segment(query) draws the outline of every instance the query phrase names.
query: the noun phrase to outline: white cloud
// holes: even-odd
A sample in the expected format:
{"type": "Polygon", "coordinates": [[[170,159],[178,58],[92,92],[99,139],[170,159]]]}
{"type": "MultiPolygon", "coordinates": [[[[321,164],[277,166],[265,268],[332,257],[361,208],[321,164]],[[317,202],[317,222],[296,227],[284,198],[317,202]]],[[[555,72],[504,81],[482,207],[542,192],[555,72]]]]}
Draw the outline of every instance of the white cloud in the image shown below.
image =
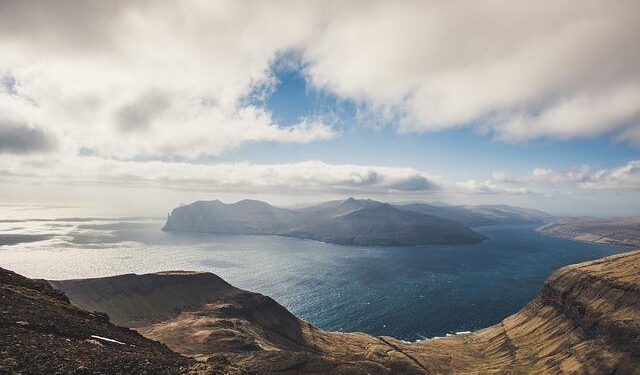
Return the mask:
{"type": "Polygon", "coordinates": [[[122,161],[97,157],[81,157],[56,159],[33,156],[29,158],[7,157],[0,172],[4,176],[3,180],[11,182],[29,182],[34,181],[73,184],[110,185],[140,187],[146,186],[180,190],[229,191],[262,192],[267,191],[290,192],[327,192],[392,193],[427,193],[440,190],[446,184],[441,178],[410,168],[353,165],[347,164],[329,164],[318,161],[309,161],[281,164],[224,163],[214,164],[174,163],[158,161],[142,162],[122,161]]]}
{"type": "Polygon", "coordinates": [[[520,179],[519,181],[537,183],[552,183],[575,182],[582,182],[587,180],[590,178],[591,168],[589,165],[582,165],[582,166],[573,168],[563,171],[556,171],[548,168],[540,167],[535,168],[526,176],[520,179]]]}
{"type": "Polygon", "coordinates": [[[617,190],[640,190],[640,160],[632,160],[622,165],[608,169],[595,169],[588,165],[584,165],[560,171],[543,167],[537,167],[525,176],[514,177],[502,172],[492,172],[492,180],[485,181],[485,185],[492,186],[495,182],[502,182],[514,186],[534,188],[541,192],[555,190],[553,188],[568,189],[564,194],[572,194],[573,189],[594,190],[612,189],[617,190]]]}
{"type": "Polygon", "coordinates": [[[310,118],[290,129],[275,123],[263,108],[245,104],[244,98],[255,88],[274,84],[269,68],[279,52],[297,48],[307,64],[306,72],[312,84],[363,104],[371,112],[393,123],[399,131],[430,131],[473,123],[504,140],[524,140],[538,137],[571,138],[613,134],[617,139],[638,143],[640,112],[640,52],[634,46],[640,33],[640,7],[636,1],[571,0],[507,3],[497,0],[412,1],[402,2],[375,1],[342,2],[332,1],[182,1],[178,3],[148,0],[97,2],[60,1],[53,3],[26,0],[0,3],[0,78],[13,84],[2,90],[2,114],[41,128],[61,140],[61,152],[76,152],[81,147],[94,149],[102,156],[126,158],[138,155],[177,155],[189,158],[222,152],[246,142],[271,141],[303,143],[337,136],[328,124],[310,118]]]}
{"type": "Polygon", "coordinates": [[[596,189],[613,189],[640,190],[640,160],[632,160],[624,165],[608,170],[605,169],[594,172],[589,179],[583,182],[581,186],[585,188],[596,189]]]}
{"type": "Polygon", "coordinates": [[[301,144],[339,137],[339,133],[321,118],[304,118],[290,127],[276,123],[267,109],[249,102],[246,97],[272,92],[275,81],[270,68],[282,51],[299,50],[310,84],[357,103],[362,119],[388,121],[400,132],[434,131],[459,126],[473,126],[507,142],[543,137],[562,139],[608,136],[640,145],[640,50],[634,47],[640,34],[640,5],[635,0],[547,0],[524,3],[493,0],[411,1],[211,1],[193,0],[162,2],[153,0],[71,1],[46,2],[26,0],[0,2],[0,134],[8,135],[0,143],[4,180],[27,181],[36,178],[74,183],[161,184],[178,189],[297,189],[343,191],[354,190],[409,194],[437,189],[472,194],[526,195],[555,189],[554,184],[586,188],[638,189],[638,160],[611,170],[595,171],[586,166],[563,172],[541,168],[522,178],[496,172],[490,179],[447,182],[417,169],[304,162],[271,165],[245,163],[204,165],[133,160],[195,160],[204,155],[218,155],[248,142],[284,142],[301,144]]]}
{"type": "Polygon", "coordinates": [[[498,186],[494,181],[490,180],[479,181],[472,179],[454,183],[458,190],[465,194],[490,194],[513,195],[530,195],[535,193],[523,187],[510,187],[498,186]]]}
{"type": "Polygon", "coordinates": [[[17,4],[3,3],[0,15],[0,77],[15,83],[11,88],[0,89],[2,114],[45,129],[62,142],[61,152],[74,153],[81,147],[88,148],[105,157],[130,158],[137,155],[152,156],[169,155],[196,158],[202,155],[216,155],[247,142],[269,141],[303,143],[334,138],[337,132],[318,119],[302,119],[298,125],[286,126],[276,123],[264,108],[247,104],[245,98],[255,87],[273,84],[269,67],[278,52],[297,44],[308,21],[307,8],[290,4],[241,3],[232,1],[216,2],[186,1],[179,4],[150,1],[115,1],[110,3],[61,1],[54,3],[26,1],[17,4]],[[283,6],[297,15],[283,23],[275,15],[283,6]]]}
{"type": "Polygon", "coordinates": [[[588,1],[570,0],[509,3],[497,0],[455,1],[368,2],[329,19],[325,28],[304,45],[307,58],[312,62],[309,71],[312,81],[343,96],[368,103],[375,109],[394,112],[400,120],[397,126],[402,131],[430,131],[470,124],[480,125],[481,130],[494,132],[501,140],[522,140],[540,137],[567,138],[596,136],[616,133],[626,140],[637,140],[626,136],[628,129],[637,129],[640,123],[640,54],[634,46],[640,33],[640,5],[635,1],[588,1]]]}

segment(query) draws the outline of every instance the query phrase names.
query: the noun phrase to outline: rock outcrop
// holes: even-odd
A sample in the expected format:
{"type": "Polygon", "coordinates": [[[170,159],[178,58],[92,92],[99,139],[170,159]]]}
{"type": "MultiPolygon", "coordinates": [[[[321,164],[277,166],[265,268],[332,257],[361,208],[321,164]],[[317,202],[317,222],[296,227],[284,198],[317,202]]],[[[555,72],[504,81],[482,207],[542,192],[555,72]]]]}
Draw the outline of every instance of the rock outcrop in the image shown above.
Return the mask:
{"type": "Polygon", "coordinates": [[[270,298],[234,288],[213,274],[179,272],[144,275],[126,275],[109,278],[52,282],[81,307],[108,312],[119,323],[133,327],[145,336],[163,343],[175,351],[200,360],[220,373],[348,374],[640,374],[640,250],[589,262],[564,267],[550,276],[538,296],[520,311],[496,325],[473,333],[409,343],[389,337],[376,337],[361,333],[326,332],[298,319],[270,298]],[[167,305],[161,304],[162,296],[167,296],[167,305]]]}

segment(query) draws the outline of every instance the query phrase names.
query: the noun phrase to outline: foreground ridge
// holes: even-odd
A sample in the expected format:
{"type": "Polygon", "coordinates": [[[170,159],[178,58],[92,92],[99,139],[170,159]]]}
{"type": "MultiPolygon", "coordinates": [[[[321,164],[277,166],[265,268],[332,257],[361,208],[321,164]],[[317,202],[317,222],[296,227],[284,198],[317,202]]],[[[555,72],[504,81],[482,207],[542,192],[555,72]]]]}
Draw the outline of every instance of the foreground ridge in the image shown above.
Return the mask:
{"type": "Polygon", "coordinates": [[[211,273],[174,272],[49,282],[65,293],[76,307],[69,304],[65,296],[41,281],[28,280],[3,269],[1,279],[3,348],[0,354],[0,370],[30,373],[50,365],[54,373],[68,373],[70,368],[96,373],[111,366],[121,373],[326,374],[639,374],[640,362],[640,250],[560,268],[548,278],[538,296],[520,311],[496,325],[468,334],[409,343],[389,337],[376,337],[362,333],[340,333],[323,331],[297,318],[269,297],[237,289],[211,273]],[[108,322],[104,314],[90,313],[85,310],[99,310],[110,314],[112,322],[133,328],[143,335],[108,322]],[[57,346],[68,339],[70,349],[60,358],[57,346]],[[57,323],[60,316],[71,323],[57,323]],[[54,322],[44,328],[38,322],[54,322]],[[55,346],[42,339],[57,340],[55,346]],[[79,350],[87,345],[92,351],[79,350]]]}

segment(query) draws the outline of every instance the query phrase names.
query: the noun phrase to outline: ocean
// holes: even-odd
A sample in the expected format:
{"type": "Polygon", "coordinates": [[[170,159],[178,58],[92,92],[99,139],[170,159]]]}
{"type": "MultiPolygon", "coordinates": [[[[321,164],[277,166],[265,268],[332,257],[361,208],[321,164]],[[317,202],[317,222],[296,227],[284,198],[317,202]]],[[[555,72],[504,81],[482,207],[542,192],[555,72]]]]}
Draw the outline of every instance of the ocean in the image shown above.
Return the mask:
{"type": "Polygon", "coordinates": [[[160,231],[164,220],[149,218],[104,219],[98,218],[71,218],[50,220],[0,220],[0,266],[33,278],[58,279],[95,277],[127,273],[142,273],[169,270],[196,270],[213,272],[238,287],[270,296],[301,318],[323,329],[342,331],[361,331],[376,335],[387,335],[410,341],[492,326],[521,308],[536,295],[548,275],[561,266],[626,251],[621,247],[575,242],[537,234],[533,225],[504,225],[475,228],[490,239],[480,244],[464,245],[397,247],[350,247],[276,236],[241,236],[167,233],[160,231]]]}

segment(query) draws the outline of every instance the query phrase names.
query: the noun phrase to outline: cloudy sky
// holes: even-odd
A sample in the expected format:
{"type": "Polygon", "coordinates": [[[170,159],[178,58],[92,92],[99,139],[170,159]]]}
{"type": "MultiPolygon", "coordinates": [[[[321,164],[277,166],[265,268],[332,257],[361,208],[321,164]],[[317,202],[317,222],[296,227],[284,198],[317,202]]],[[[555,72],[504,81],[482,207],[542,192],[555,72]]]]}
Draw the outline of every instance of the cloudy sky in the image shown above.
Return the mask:
{"type": "Polygon", "coordinates": [[[540,208],[556,213],[613,215],[640,211],[640,7],[638,1],[549,0],[522,2],[497,0],[405,1],[134,1],[0,0],[0,204],[83,204],[100,202],[136,212],[161,213],[180,203],[196,199],[265,199],[278,204],[294,204],[351,195],[393,201],[445,201],[453,203],[507,203],[540,208]]]}

